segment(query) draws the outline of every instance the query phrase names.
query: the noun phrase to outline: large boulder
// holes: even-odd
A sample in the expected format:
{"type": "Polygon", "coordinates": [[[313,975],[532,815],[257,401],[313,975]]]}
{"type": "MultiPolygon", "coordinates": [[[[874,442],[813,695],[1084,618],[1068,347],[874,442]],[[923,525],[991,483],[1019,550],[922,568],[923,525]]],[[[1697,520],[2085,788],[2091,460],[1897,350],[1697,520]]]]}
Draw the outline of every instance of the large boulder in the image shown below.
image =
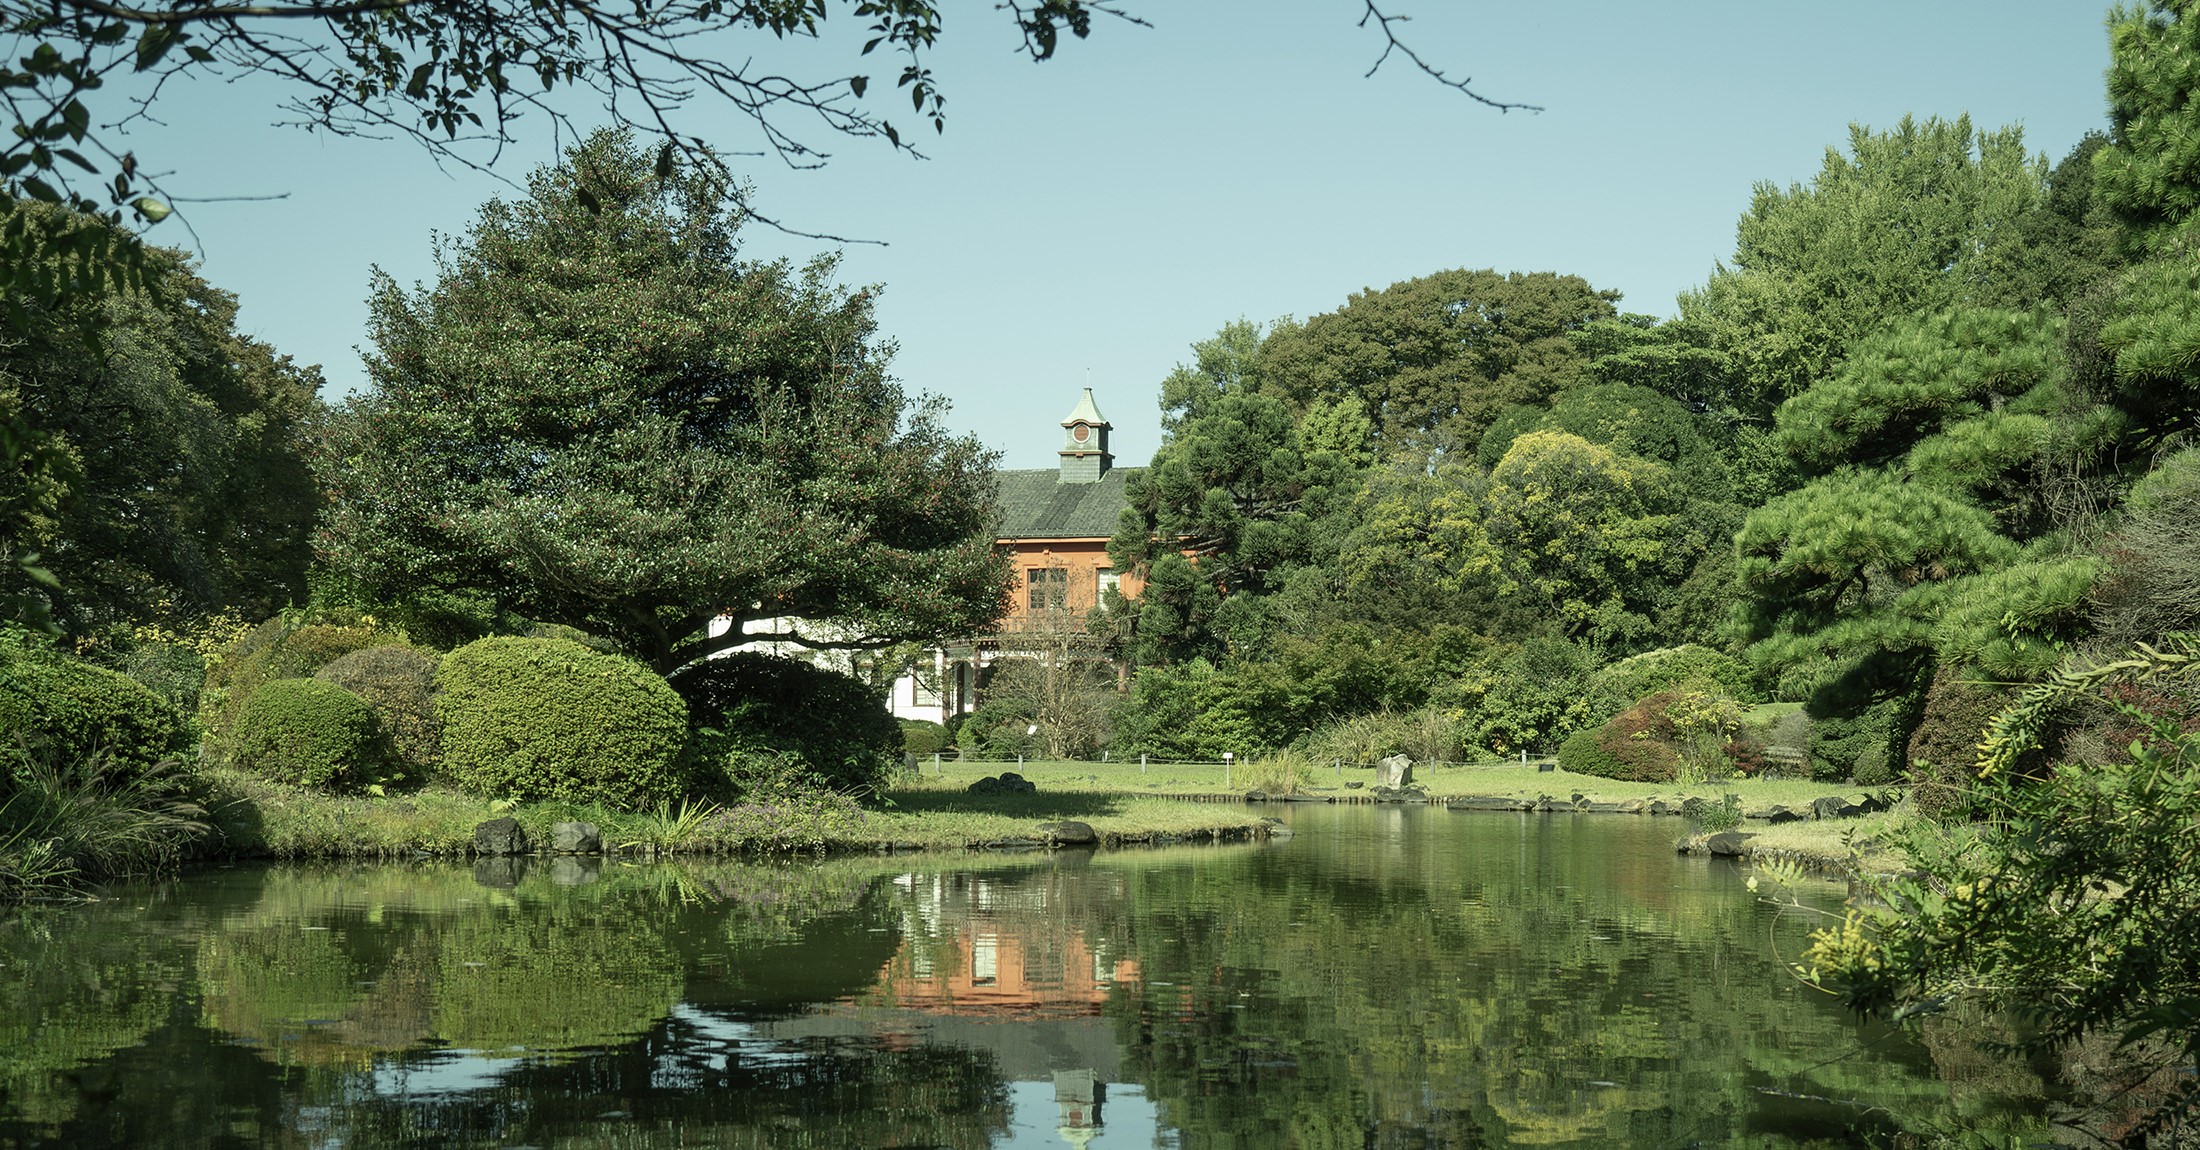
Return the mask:
{"type": "Polygon", "coordinates": [[[1383,788],[1402,789],[1413,784],[1413,761],[1405,754],[1394,754],[1378,760],[1376,764],[1375,786],[1383,788]]]}
{"type": "Polygon", "coordinates": [[[1100,839],[1097,830],[1086,823],[1072,819],[1040,824],[1037,829],[1047,843],[1059,846],[1074,846],[1097,845],[1100,839]]]}
{"type": "Polygon", "coordinates": [[[527,854],[530,845],[524,830],[516,820],[510,817],[503,817],[482,822],[473,831],[473,850],[476,855],[493,857],[527,854]]]}
{"type": "Polygon", "coordinates": [[[1015,772],[1005,772],[1000,775],[983,778],[975,781],[966,788],[968,794],[1027,794],[1036,792],[1036,785],[1015,772]]]}
{"type": "Polygon", "coordinates": [[[553,823],[550,832],[550,852],[562,854],[595,854],[600,852],[602,845],[599,827],[595,823],[572,821],[553,823]]]}
{"type": "Polygon", "coordinates": [[[1747,842],[1753,835],[1729,831],[1716,833],[1705,837],[1704,848],[1710,855],[1718,857],[1741,857],[1747,853],[1747,842]]]}
{"type": "Polygon", "coordinates": [[[1811,807],[1814,816],[1817,820],[1856,817],[1866,812],[1860,804],[1842,796],[1830,795],[1813,800],[1811,807]]]}

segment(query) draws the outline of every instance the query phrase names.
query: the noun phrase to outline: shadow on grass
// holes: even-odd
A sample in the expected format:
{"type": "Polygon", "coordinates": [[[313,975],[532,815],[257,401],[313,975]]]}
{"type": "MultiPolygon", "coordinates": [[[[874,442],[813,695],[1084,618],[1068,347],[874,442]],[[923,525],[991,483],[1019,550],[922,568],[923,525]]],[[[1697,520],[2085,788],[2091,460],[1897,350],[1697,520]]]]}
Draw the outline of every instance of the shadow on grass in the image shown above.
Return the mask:
{"type": "Polygon", "coordinates": [[[1119,796],[1077,793],[993,794],[975,794],[959,791],[894,789],[885,792],[895,811],[910,814],[987,814],[1034,820],[1084,819],[1121,814],[1125,800],[1119,796]]]}

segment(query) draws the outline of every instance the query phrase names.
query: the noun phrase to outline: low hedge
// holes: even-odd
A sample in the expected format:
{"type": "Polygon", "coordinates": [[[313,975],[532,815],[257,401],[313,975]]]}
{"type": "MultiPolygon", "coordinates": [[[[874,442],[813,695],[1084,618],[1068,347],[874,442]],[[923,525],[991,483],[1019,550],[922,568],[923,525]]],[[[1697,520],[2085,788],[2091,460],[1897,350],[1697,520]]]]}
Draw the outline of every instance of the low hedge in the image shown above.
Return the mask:
{"type": "Polygon", "coordinates": [[[339,792],[356,791],[391,780],[395,773],[372,706],[365,699],[337,685],[315,679],[283,679],[264,684],[252,694],[239,715],[229,741],[229,758],[239,767],[275,781],[339,792]]]}
{"type": "Polygon", "coordinates": [[[484,797],[602,803],[633,808],[675,801],[686,791],[681,758],[688,734],[687,706],[665,681],[640,663],[562,639],[495,636],[471,643],[445,656],[437,673],[436,713],[442,725],[441,774],[463,790],[484,797]]]}
{"type": "Polygon", "coordinates": [[[0,633],[0,739],[11,745],[18,739],[39,743],[64,761],[83,761],[102,748],[125,768],[139,771],[188,749],[187,728],[175,709],[151,690],[127,676],[55,652],[31,638],[0,633]]]}
{"type": "Polygon", "coordinates": [[[1624,781],[1671,782],[1678,776],[1681,760],[1676,743],[1676,730],[1668,713],[1679,692],[1667,691],[1644,698],[1598,728],[1573,734],[1561,745],[1558,755],[1560,765],[1572,772],[1624,781]]]}

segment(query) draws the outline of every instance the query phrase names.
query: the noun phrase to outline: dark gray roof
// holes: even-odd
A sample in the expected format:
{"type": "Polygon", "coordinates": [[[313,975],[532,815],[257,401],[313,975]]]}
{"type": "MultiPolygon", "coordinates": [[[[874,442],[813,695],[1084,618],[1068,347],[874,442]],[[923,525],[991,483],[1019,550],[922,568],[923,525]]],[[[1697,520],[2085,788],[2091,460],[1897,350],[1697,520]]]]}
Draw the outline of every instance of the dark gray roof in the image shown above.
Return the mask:
{"type": "Polygon", "coordinates": [[[995,537],[1003,539],[1033,539],[1107,537],[1114,535],[1122,509],[1127,505],[1126,480],[1143,472],[1143,468],[1114,468],[1092,483],[1060,483],[1058,468],[1005,470],[996,472],[1001,520],[995,537]]]}

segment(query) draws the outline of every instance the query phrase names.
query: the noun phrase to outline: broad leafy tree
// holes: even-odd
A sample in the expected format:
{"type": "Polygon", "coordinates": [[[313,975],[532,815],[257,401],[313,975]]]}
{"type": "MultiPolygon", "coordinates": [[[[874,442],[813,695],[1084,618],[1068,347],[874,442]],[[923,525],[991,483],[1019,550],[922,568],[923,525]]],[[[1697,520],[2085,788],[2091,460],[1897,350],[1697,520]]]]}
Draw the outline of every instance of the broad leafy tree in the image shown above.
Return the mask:
{"type": "Polygon", "coordinates": [[[18,565],[6,571],[20,615],[51,614],[67,631],[82,634],[147,618],[161,609],[182,616],[229,607],[263,615],[303,594],[317,500],[307,462],[306,431],[319,412],[319,375],[235,330],[236,299],[198,278],[181,252],[157,248],[146,253],[153,290],[119,297],[78,297],[59,307],[34,309],[28,329],[0,346],[0,426],[14,425],[0,440],[9,475],[0,498],[0,545],[19,561],[35,553],[41,580],[18,565]]]}
{"type": "Polygon", "coordinates": [[[1617,292],[1600,291],[1578,277],[1548,273],[1500,273],[1489,270],[1451,270],[1352,295],[1343,308],[1274,331],[1263,348],[1261,389],[1284,397],[1297,410],[1350,397],[1364,404],[1383,452],[1473,451],[1492,422],[1510,406],[1540,401],[1587,380],[1583,358],[1568,337],[1587,324],[1614,317],[1617,292]]]}
{"type": "Polygon", "coordinates": [[[373,294],[372,388],[341,412],[328,461],[328,558],[370,600],[441,590],[484,592],[512,611],[604,635],[665,673],[743,640],[743,624],[799,618],[803,627],[763,629],[809,645],[866,646],[973,631],[999,614],[1007,573],[991,550],[991,458],[974,440],[942,431],[937,405],[909,402],[886,370],[892,347],[875,336],[869,291],[836,287],[829,258],[802,268],[741,260],[736,241],[741,215],[709,168],[668,175],[623,134],[600,133],[531,179],[529,198],[487,204],[472,228],[440,248],[438,281],[410,292],[380,277],[373,294]],[[734,633],[709,638],[705,626],[718,615],[733,620],[734,633]]]}

